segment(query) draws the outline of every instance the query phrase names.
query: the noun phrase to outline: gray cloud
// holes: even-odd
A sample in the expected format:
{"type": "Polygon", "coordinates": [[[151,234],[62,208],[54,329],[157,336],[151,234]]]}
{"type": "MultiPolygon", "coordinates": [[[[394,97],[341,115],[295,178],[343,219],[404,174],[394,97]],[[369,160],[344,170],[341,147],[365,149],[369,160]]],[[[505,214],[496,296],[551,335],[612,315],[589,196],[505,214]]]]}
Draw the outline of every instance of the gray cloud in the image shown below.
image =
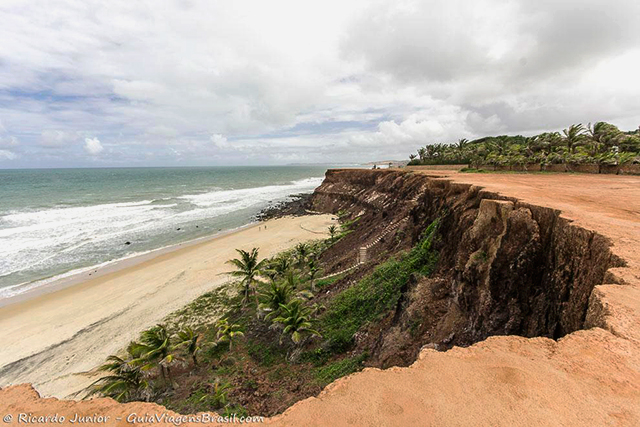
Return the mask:
{"type": "Polygon", "coordinates": [[[34,0],[6,0],[0,6],[0,110],[1,166],[41,166],[201,164],[249,164],[297,161],[362,161],[405,156],[421,144],[496,133],[524,133],[564,127],[571,123],[605,119],[627,128],[636,128],[640,120],[640,91],[635,74],[640,65],[640,6],[637,2],[488,0],[466,1],[361,0],[314,3],[290,1],[267,2],[244,0],[233,2],[167,1],[143,4],[122,0],[42,3],[34,0]]]}

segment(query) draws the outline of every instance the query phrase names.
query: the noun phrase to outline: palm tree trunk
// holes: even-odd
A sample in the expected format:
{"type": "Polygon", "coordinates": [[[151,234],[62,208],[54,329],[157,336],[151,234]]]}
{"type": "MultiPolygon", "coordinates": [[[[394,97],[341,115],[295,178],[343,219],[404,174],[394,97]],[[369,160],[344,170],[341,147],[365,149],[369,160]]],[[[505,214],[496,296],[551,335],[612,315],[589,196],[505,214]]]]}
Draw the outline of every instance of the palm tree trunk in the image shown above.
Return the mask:
{"type": "Polygon", "coordinates": [[[160,369],[161,376],[164,382],[165,381],[166,383],[166,377],[164,367],[163,365],[159,365],[160,369]]]}

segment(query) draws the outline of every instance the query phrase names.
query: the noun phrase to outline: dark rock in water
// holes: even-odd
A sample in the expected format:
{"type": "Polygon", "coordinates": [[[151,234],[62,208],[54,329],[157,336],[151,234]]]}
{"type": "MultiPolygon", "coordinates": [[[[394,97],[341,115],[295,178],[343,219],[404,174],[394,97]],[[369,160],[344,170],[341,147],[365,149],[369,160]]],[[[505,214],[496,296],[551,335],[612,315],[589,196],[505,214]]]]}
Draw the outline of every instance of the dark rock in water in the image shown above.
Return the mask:
{"type": "Polygon", "coordinates": [[[270,202],[269,206],[264,209],[255,216],[255,219],[259,221],[265,221],[271,219],[280,218],[286,216],[300,216],[308,214],[307,210],[311,208],[311,203],[310,203],[312,194],[299,194],[295,195],[291,195],[291,200],[283,202],[277,203],[270,202]]]}
{"type": "Polygon", "coordinates": [[[125,245],[129,245],[132,243],[130,241],[126,241],[125,244],[125,245]]]}
{"type": "Polygon", "coordinates": [[[195,228],[199,228],[200,227],[196,225],[195,228]]]}

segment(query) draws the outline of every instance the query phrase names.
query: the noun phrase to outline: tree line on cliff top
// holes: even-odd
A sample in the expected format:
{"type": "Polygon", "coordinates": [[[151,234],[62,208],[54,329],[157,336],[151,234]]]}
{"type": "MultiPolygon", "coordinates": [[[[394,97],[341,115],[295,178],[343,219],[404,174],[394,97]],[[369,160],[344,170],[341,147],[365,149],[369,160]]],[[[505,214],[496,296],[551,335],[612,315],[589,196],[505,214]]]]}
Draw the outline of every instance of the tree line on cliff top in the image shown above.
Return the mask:
{"type": "Polygon", "coordinates": [[[606,122],[596,122],[585,127],[581,124],[574,124],[560,132],[547,132],[530,137],[520,136],[505,136],[486,137],[471,141],[461,139],[455,143],[443,143],[429,144],[419,149],[416,154],[411,154],[409,165],[456,164],[469,164],[474,166],[487,165],[497,166],[535,164],[547,165],[552,164],[584,164],[617,165],[633,163],[640,163],[640,128],[634,131],[625,132],[606,122]]]}

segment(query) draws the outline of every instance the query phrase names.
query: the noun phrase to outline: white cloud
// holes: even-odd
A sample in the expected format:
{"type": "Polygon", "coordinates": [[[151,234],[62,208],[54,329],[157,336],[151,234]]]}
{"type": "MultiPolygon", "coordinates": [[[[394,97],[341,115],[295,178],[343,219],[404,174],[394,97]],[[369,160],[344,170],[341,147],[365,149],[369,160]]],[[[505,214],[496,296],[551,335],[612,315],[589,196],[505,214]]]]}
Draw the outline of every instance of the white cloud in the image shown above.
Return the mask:
{"type": "Polygon", "coordinates": [[[17,137],[13,136],[3,136],[5,137],[0,136],[0,148],[13,148],[18,146],[19,144],[17,137]]]}
{"type": "Polygon", "coordinates": [[[85,138],[85,143],[84,148],[87,153],[93,156],[95,156],[101,153],[104,149],[98,138],[85,138]]]}
{"type": "Polygon", "coordinates": [[[227,140],[227,139],[224,135],[218,134],[213,134],[210,138],[211,141],[215,147],[225,150],[234,147],[227,140]]]}
{"type": "Polygon", "coordinates": [[[154,137],[167,138],[174,138],[178,136],[180,132],[174,128],[167,126],[162,125],[158,125],[151,128],[147,129],[147,135],[154,137]]]}
{"type": "Polygon", "coordinates": [[[63,154],[69,162],[92,164],[81,149],[115,163],[140,159],[171,163],[178,152],[182,163],[281,162],[298,157],[316,160],[373,160],[377,156],[406,156],[417,144],[497,133],[520,133],[603,119],[630,130],[640,124],[640,90],[634,71],[640,68],[639,2],[626,0],[608,3],[597,0],[529,1],[398,0],[301,2],[295,0],[214,2],[166,1],[152,6],[126,0],[41,3],[35,0],[5,0],[0,7],[0,39],[12,42],[0,44],[0,133],[20,139],[21,161],[63,154]],[[109,142],[109,150],[87,148],[94,134],[109,142]]]}
{"type": "Polygon", "coordinates": [[[40,144],[44,147],[55,148],[59,148],[69,144],[78,140],[78,135],[73,133],[56,130],[46,130],[41,133],[40,144]]]}
{"type": "Polygon", "coordinates": [[[13,151],[5,150],[0,150],[0,160],[13,160],[17,158],[18,158],[18,155],[17,154],[12,152],[13,151]]]}

